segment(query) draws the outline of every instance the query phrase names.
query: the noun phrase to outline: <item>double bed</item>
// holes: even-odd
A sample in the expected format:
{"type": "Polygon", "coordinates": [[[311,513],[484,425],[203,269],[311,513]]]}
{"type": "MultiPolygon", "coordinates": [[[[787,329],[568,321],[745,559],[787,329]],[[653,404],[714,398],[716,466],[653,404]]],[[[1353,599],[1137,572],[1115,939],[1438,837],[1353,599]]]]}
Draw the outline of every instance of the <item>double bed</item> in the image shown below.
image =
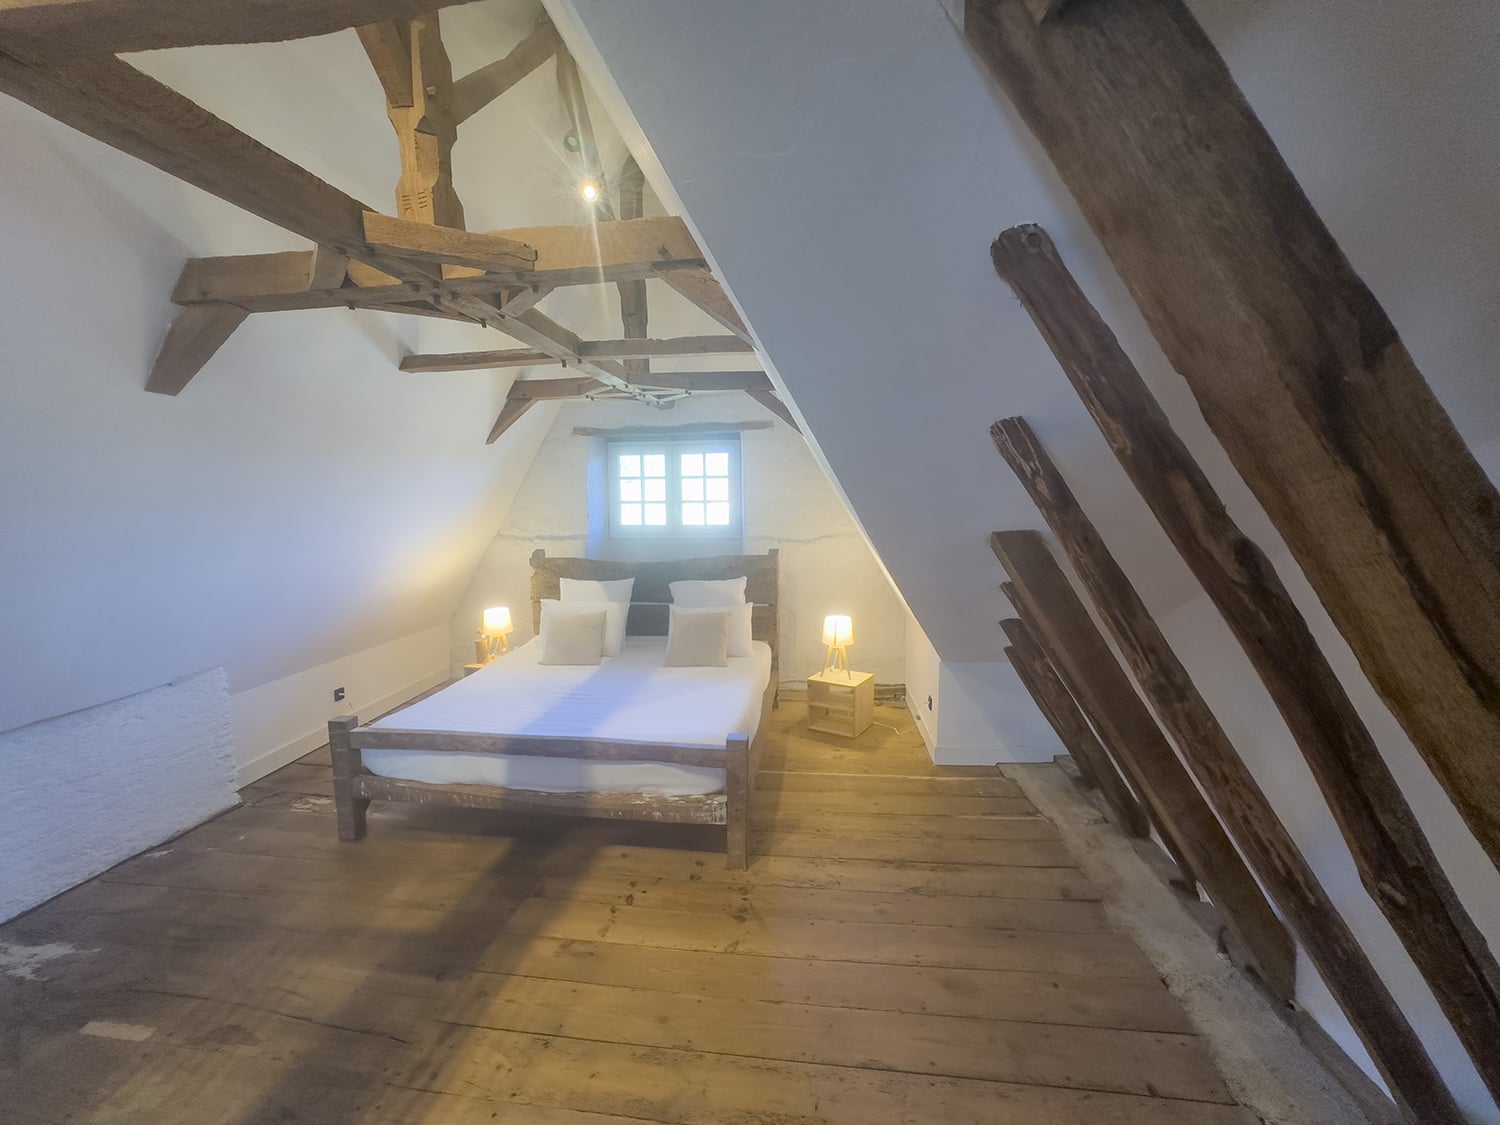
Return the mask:
{"type": "Polygon", "coordinates": [[[559,597],[563,578],[603,581],[634,577],[623,651],[595,666],[542,665],[534,640],[449,687],[379,722],[362,727],[353,715],[329,723],[339,836],[350,841],[363,837],[370,800],[386,800],[566,815],[725,826],[728,864],[735,869],[747,866],[749,796],[777,684],[777,553],[642,563],[548,557],[540,550],[531,556],[533,624],[539,627],[541,602],[559,597]],[[724,667],[663,667],[672,581],[729,579],[745,575],[753,642],[748,656],[728,657],[724,667]]]}

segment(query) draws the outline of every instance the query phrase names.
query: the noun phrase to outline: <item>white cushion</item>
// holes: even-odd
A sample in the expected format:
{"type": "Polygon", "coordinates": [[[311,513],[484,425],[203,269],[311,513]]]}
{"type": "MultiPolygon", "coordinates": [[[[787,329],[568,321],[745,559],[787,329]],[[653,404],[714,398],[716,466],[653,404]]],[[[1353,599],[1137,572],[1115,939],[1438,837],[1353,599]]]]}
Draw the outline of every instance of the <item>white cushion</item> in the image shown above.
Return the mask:
{"type": "Polygon", "coordinates": [[[630,603],[635,579],[631,578],[605,581],[584,580],[560,578],[560,600],[566,602],[603,602],[630,603]]]}
{"type": "Polygon", "coordinates": [[[732,610],[725,608],[686,609],[673,605],[670,611],[667,648],[663,663],[663,667],[725,667],[727,660],[732,610]]]}
{"type": "Polygon", "coordinates": [[[608,656],[620,656],[624,642],[630,604],[610,601],[578,601],[562,602],[551,599],[542,599],[542,628],[545,633],[548,611],[551,606],[554,614],[561,612],[568,614],[601,611],[606,614],[603,655],[608,656]]]}
{"type": "Polygon", "coordinates": [[[542,610],[542,628],[539,640],[541,648],[539,663],[545,665],[598,665],[604,654],[604,641],[607,615],[603,607],[581,612],[557,612],[562,608],[557,602],[551,615],[545,601],[542,610]]]}
{"type": "Polygon", "coordinates": [[[746,602],[747,577],[724,580],[679,580],[669,584],[673,605],[685,608],[730,608],[735,611],[730,622],[730,637],[728,653],[729,657],[746,657],[752,654],[753,633],[752,622],[753,606],[746,602]]]}
{"type": "Polygon", "coordinates": [[[680,580],[669,583],[672,603],[688,608],[702,608],[744,604],[746,600],[747,577],[742,576],[725,580],[680,580]]]}

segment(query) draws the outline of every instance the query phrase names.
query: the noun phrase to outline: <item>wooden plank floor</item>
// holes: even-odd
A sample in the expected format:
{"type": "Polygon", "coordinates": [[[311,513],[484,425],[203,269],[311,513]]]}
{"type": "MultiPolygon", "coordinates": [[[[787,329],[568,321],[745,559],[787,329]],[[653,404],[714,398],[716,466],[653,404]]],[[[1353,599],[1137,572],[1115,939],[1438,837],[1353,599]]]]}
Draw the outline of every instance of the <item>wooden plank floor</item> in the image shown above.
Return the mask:
{"type": "Polygon", "coordinates": [[[247,788],[244,805],[0,928],[0,1118],[13,1123],[514,1123],[518,1125],[979,1125],[1253,1125],[1254,1116],[1234,1105],[1201,1040],[1138,948],[1112,925],[1051,825],[995,770],[933,768],[903,709],[878,708],[879,725],[854,744],[807,732],[800,704],[777,711],[754,806],[754,860],[748,873],[724,868],[721,830],[513,819],[480,811],[375,806],[363,844],[336,842],[326,750],[247,788]]]}

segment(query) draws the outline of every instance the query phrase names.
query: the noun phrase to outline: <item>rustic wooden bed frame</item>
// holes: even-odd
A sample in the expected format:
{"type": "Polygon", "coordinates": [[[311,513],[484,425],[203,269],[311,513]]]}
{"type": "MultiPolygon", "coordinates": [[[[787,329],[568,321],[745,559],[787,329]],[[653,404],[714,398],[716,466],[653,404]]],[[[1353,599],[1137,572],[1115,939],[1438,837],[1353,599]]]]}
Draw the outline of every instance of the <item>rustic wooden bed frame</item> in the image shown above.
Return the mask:
{"type": "Polygon", "coordinates": [[[539,628],[541,599],[560,597],[560,578],[599,580],[635,577],[627,635],[662,636],[667,632],[672,580],[747,577],[746,598],[752,605],[752,634],[771,648],[772,662],[755,740],[743,733],[730,734],[723,749],[668,743],[611,742],[605,740],[360,726],[355,715],[330,720],[329,735],[339,838],[354,842],[364,837],[369,802],[380,800],[558,815],[725,826],[728,866],[739,870],[747,866],[750,796],[778,687],[778,553],[638,563],[572,558],[548,559],[540,549],[532,554],[531,600],[534,630],[539,628]],[[481,785],[428,783],[381,777],[364,768],[362,750],[393,749],[667,763],[721,769],[726,777],[722,793],[674,796],[623,793],[555,793],[481,785]]]}

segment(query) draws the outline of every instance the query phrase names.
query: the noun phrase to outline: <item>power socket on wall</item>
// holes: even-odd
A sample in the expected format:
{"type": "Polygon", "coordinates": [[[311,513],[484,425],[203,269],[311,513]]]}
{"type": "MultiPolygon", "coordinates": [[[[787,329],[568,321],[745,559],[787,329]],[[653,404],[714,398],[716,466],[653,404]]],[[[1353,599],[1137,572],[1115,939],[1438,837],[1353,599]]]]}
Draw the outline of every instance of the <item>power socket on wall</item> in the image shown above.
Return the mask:
{"type": "Polygon", "coordinates": [[[334,689],[333,694],[333,698],[334,702],[340,702],[344,700],[346,693],[345,688],[341,686],[334,689]]]}

